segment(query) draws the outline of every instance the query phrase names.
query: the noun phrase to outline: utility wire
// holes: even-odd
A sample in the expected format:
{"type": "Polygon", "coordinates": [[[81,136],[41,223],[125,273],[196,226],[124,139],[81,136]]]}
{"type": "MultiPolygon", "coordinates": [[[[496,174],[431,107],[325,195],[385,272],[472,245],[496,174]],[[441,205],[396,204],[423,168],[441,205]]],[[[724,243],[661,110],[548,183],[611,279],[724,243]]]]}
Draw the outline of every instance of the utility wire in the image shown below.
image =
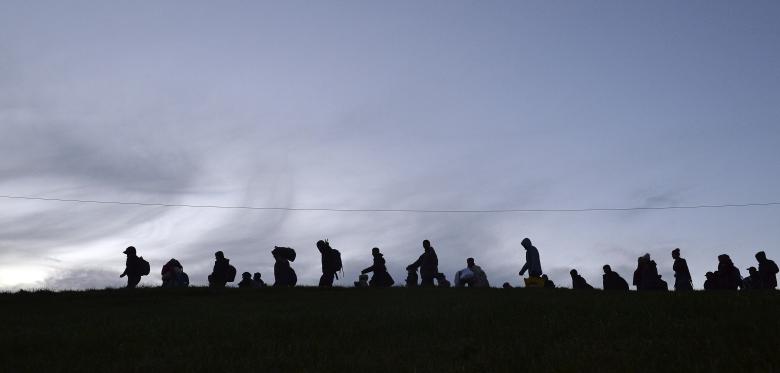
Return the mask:
{"type": "Polygon", "coordinates": [[[147,206],[156,207],[174,207],[197,208],[225,209],[273,211],[300,211],[323,212],[376,212],[399,213],[448,213],[457,214],[502,213],[523,213],[546,212],[560,213],[589,212],[609,212],[655,210],[676,210],[699,209],[728,208],[772,206],[780,206],[780,202],[741,203],[737,204],[712,204],[647,207],[596,208],[562,209],[481,209],[477,210],[455,209],[451,210],[445,209],[357,209],[335,208],[305,208],[283,207],[237,206],[209,205],[175,204],[115,201],[70,199],[7,195],[0,195],[4,199],[64,202],[113,205],[147,206]]]}

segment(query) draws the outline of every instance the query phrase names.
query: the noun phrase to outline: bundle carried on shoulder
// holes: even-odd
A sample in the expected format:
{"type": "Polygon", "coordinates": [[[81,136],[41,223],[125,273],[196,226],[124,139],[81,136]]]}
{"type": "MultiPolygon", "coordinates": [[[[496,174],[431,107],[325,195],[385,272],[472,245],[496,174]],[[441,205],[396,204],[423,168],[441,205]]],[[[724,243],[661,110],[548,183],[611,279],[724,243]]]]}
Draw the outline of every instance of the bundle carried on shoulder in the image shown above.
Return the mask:
{"type": "Polygon", "coordinates": [[[280,257],[289,261],[294,262],[296,257],[296,253],[294,249],[287,247],[280,247],[276,246],[272,251],[272,255],[276,257],[280,257]]]}

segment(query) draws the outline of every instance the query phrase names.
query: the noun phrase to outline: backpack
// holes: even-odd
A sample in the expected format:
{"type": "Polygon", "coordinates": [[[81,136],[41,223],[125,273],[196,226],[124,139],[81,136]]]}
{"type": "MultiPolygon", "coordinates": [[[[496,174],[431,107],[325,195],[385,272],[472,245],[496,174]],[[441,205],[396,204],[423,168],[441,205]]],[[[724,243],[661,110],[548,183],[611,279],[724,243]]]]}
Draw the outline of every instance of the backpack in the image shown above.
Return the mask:
{"type": "Polygon", "coordinates": [[[236,275],[237,271],[235,267],[231,265],[228,264],[227,268],[226,277],[226,282],[234,282],[235,280],[236,275]]]}
{"type": "MultiPolygon", "coordinates": [[[[343,266],[341,258],[341,255],[339,251],[331,248],[328,252],[326,259],[325,267],[326,271],[332,273],[336,273],[342,271],[343,276],[343,266]]],[[[336,275],[336,279],[338,279],[338,275],[336,275]]]]}
{"type": "Polygon", "coordinates": [[[139,268],[139,273],[141,276],[145,276],[150,274],[150,263],[143,258],[144,257],[140,257],[138,258],[139,268]]]}

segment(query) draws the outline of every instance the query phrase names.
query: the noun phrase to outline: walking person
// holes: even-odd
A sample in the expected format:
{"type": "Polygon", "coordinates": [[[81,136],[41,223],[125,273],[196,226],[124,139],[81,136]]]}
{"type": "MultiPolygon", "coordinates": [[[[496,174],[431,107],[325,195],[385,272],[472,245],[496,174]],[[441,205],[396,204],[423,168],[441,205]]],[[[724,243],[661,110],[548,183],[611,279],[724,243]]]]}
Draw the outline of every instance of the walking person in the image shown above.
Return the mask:
{"type": "Polygon", "coordinates": [[[675,282],[674,286],[676,291],[693,291],[692,282],[692,277],[689,271],[687,263],[685,259],[681,258],[680,253],[680,249],[676,247],[671,254],[674,260],[673,269],[675,278],[675,282]]]}

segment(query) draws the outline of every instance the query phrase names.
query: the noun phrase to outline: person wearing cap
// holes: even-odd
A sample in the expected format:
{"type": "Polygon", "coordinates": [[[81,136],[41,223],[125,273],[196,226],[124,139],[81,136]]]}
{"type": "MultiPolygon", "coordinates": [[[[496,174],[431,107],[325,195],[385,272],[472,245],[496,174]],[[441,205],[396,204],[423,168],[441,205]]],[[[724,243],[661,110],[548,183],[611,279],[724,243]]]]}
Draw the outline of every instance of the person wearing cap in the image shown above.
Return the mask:
{"type": "Polygon", "coordinates": [[[124,271],[120,276],[120,278],[127,276],[127,288],[131,289],[136,287],[140,281],[141,277],[141,264],[136,252],[136,247],[130,246],[125,249],[123,253],[127,255],[126,262],[126,267],[124,271]]]}
{"type": "Polygon", "coordinates": [[[751,266],[747,270],[749,274],[746,278],[743,279],[742,284],[742,290],[756,290],[764,288],[764,285],[757,269],[751,266]]]}
{"type": "Polygon", "coordinates": [[[692,277],[689,271],[686,260],[680,257],[680,248],[675,248],[671,254],[674,260],[673,269],[675,278],[675,282],[674,286],[676,291],[689,291],[693,290],[692,285],[692,277]]]}
{"type": "Polygon", "coordinates": [[[524,238],[521,242],[521,244],[526,251],[526,262],[519,273],[522,277],[527,270],[529,272],[529,276],[536,277],[541,277],[543,273],[542,271],[538,249],[534,246],[529,238],[524,238]]]}
{"type": "Polygon", "coordinates": [[[758,273],[764,289],[775,289],[777,286],[777,275],[779,271],[778,267],[774,261],[767,259],[766,255],[764,251],[760,251],[754,255],[759,262],[758,273]]]}

